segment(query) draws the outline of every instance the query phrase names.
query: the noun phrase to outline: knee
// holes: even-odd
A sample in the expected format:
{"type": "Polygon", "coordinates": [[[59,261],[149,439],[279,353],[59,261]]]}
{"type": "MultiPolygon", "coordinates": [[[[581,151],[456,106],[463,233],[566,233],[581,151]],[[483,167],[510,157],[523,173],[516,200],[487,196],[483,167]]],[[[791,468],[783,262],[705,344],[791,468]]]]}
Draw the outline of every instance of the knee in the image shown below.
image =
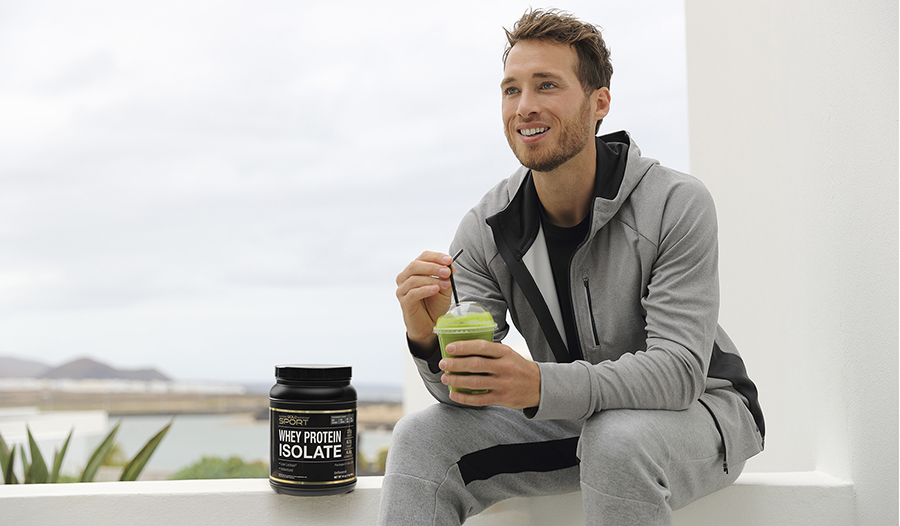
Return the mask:
{"type": "Polygon", "coordinates": [[[403,417],[396,423],[391,435],[390,452],[404,451],[404,454],[414,454],[416,450],[425,447],[425,443],[423,430],[429,427],[427,415],[422,414],[428,411],[426,410],[410,414],[403,417]]]}
{"type": "Polygon", "coordinates": [[[416,470],[417,466],[421,466],[423,459],[430,459],[433,463],[441,456],[445,448],[438,446],[443,443],[442,438],[452,435],[452,412],[459,409],[443,404],[435,404],[425,409],[405,416],[398,421],[392,432],[391,441],[388,452],[387,467],[389,471],[403,470],[402,466],[409,463],[411,469],[416,470]]]}
{"type": "Polygon", "coordinates": [[[421,434],[416,431],[428,426],[422,417],[419,413],[413,413],[403,416],[400,420],[396,422],[391,435],[391,449],[405,449],[417,447],[421,442],[421,434]]]}
{"type": "Polygon", "coordinates": [[[585,422],[579,443],[578,454],[581,464],[581,480],[583,489],[587,489],[597,498],[609,498],[612,502],[651,503],[654,509],[669,498],[668,482],[664,467],[666,463],[665,442],[660,440],[658,432],[652,424],[641,418],[640,412],[628,410],[614,410],[597,413],[585,422]]]}
{"type": "Polygon", "coordinates": [[[649,465],[657,465],[665,454],[664,440],[660,440],[658,432],[650,422],[642,418],[640,411],[622,410],[611,410],[597,413],[585,421],[578,447],[578,454],[583,470],[591,471],[593,467],[608,473],[625,471],[633,473],[638,470],[643,470],[649,465]]]}

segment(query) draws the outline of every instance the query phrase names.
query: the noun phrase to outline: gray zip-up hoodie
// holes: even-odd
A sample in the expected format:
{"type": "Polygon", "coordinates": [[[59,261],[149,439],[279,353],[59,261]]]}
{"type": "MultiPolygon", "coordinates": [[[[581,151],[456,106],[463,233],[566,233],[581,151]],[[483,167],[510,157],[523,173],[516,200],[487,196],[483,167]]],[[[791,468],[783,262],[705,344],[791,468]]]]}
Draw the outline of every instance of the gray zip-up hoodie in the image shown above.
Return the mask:
{"type": "MultiPolygon", "coordinates": [[[[508,332],[507,311],[541,370],[540,406],[526,410],[527,417],[539,419],[584,419],[599,411],[618,408],[683,410],[699,399],[711,412],[726,446],[725,465],[742,462],[763,449],[764,424],[755,386],[748,377],[737,349],[717,323],[719,305],[717,227],[713,201],[703,184],[691,176],[660,166],[657,161],[642,156],[628,133],[620,132],[596,138],[626,150],[624,173],[614,198],[595,197],[589,233],[572,257],[569,269],[572,305],[584,360],[572,360],[568,355],[562,316],[539,216],[539,204],[530,170],[523,167],[493,188],[462,220],[449,252],[466,249],[457,262],[456,284],[461,300],[476,301],[490,311],[499,325],[494,340],[501,341],[508,332]]],[[[441,402],[451,403],[437,367],[439,352],[428,361],[417,359],[418,368],[430,392],[441,402]]]]}

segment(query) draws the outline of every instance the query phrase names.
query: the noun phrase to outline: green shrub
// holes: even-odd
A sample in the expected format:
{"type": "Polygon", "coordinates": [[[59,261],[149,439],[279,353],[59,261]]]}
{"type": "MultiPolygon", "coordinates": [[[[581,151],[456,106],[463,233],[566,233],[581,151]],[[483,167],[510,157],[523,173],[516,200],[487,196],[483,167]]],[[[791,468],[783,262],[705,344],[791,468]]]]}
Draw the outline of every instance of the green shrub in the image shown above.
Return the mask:
{"type": "MultiPolygon", "coordinates": [[[[59,471],[61,466],[74,430],[70,432],[60,450],[55,451],[52,467],[50,470],[39,448],[30,431],[26,425],[30,454],[30,461],[26,454],[24,446],[20,448],[15,444],[11,450],[0,434],[0,474],[6,484],[15,484],[19,483],[14,471],[17,449],[23,466],[23,484],[69,482],[72,477],[61,477],[59,471]]],[[[171,426],[171,421],[148,441],[144,446],[125,467],[121,476],[120,481],[135,481],[171,426]]],[[[114,438],[121,423],[120,421],[110,432],[93,453],[80,478],[80,482],[92,482],[100,465],[110,458],[116,447],[114,438]]]]}
{"type": "Polygon", "coordinates": [[[169,480],[206,479],[258,478],[267,478],[269,474],[267,464],[263,462],[247,463],[235,455],[227,459],[219,457],[210,457],[204,456],[201,460],[181,469],[172,476],[169,480]]]}

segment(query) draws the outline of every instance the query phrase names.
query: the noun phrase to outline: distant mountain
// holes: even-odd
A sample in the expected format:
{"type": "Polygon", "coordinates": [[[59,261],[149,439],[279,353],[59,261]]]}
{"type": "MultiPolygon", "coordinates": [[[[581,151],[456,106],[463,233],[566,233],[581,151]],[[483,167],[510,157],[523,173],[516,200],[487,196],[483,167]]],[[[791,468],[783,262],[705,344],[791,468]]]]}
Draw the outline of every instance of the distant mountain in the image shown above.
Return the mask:
{"type": "Polygon", "coordinates": [[[34,361],[21,359],[8,356],[0,356],[0,378],[35,378],[39,377],[50,368],[45,364],[34,361]]]}
{"type": "Polygon", "coordinates": [[[149,381],[153,380],[170,381],[168,377],[154,369],[123,370],[112,367],[89,358],[80,358],[46,371],[39,377],[51,379],[65,378],[74,379],[120,379],[149,381]]]}
{"type": "Polygon", "coordinates": [[[10,357],[0,357],[0,378],[9,378],[84,379],[117,379],[150,381],[154,380],[167,381],[171,380],[167,376],[154,369],[125,370],[116,368],[89,358],[80,358],[56,367],[48,366],[39,362],[10,357]]]}

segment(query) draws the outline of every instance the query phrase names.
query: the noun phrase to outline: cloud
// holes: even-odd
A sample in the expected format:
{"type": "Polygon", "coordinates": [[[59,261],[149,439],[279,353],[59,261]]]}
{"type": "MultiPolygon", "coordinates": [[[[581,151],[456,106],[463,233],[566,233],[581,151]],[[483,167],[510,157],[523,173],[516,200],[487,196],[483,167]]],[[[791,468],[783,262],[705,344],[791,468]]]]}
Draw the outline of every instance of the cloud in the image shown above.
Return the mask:
{"type": "MultiPolygon", "coordinates": [[[[227,358],[218,373],[236,378],[256,359],[273,359],[290,349],[305,348],[302,319],[337,333],[360,310],[359,301],[373,311],[392,369],[372,369],[397,382],[402,354],[390,334],[402,336],[393,288],[395,274],[423,249],[445,250],[462,215],[493,185],[517,166],[503,139],[499,116],[500,55],[506,42],[503,33],[527,6],[527,2],[334,2],[158,2],[142,4],[103,1],[6,3],[0,6],[0,198],[0,306],[5,354],[37,353],[60,360],[87,351],[114,353],[122,366],[146,365],[145,357],[168,361],[157,365],[177,377],[188,377],[187,361],[200,361],[208,351],[227,358]],[[247,351],[257,334],[260,342],[279,350],[270,356],[247,351]]],[[[680,4],[660,1],[651,8],[577,1],[571,11],[605,26],[615,62],[613,113],[604,122],[605,131],[628,128],[647,154],[687,170],[686,107],[680,4]]],[[[366,332],[349,332],[354,342],[366,339],[366,332]]],[[[329,340],[316,335],[316,346],[325,347],[329,340]]]]}

